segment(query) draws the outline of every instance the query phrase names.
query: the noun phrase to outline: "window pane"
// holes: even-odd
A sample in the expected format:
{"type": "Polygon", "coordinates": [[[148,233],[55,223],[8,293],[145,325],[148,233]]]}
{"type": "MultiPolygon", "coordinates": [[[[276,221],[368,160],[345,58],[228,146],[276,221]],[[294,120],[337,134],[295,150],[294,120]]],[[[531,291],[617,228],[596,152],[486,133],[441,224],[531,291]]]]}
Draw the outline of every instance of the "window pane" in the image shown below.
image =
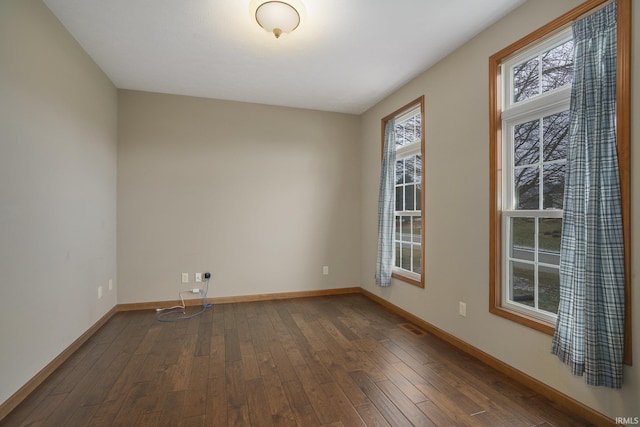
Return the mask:
{"type": "Polygon", "coordinates": [[[532,97],[539,94],[539,81],[538,58],[534,58],[518,65],[513,68],[513,93],[513,102],[515,103],[532,97]]]}
{"type": "Polygon", "coordinates": [[[411,241],[411,217],[409,216],[403,216],[401,220],[402,224],[401,225],[401,236],[400,240],[405,241],[411,241]]]}
{"type": "Polygon", "coordinates": [[[405,163],[404,182],[407,183],[411,183],[415,182],[415,157],[412,157],[405,159],[405,163]]]}
{"type": "Polygon", "coordinates": [[[511,280],[511,297],[514,302],[518,302],[522,304],[534,307],[535,303],[534,291],[535,287],[534,282],[535,279],[534,266],[530,264],[521,263],[512,261],[510,264],[511,280]]]}
{"type": "Polygon", "coordinates": [[[417,182],[422,182],[422,156],[420,155],[416,155],[415,158],[415,177],[414,181],[417,182]]]}
{"type": "Polygon", "coordinates": [[[543,118],[543,156],[545,162],[556,160],[566,159],[567,155],[569,125],[570,115],[568,110],[563,112],[548,116],[543,118]]]}
{"type": "Polygon", "coordinates": [[[404,160],[398,160],[397,162],[396,160],[395,177],[395,181],[396,185],[401,185],[404,181],[404,160]]]}
{"type": "Polygon", "coordinates": [[[416,274],[421,274],[422,271],[421,266],[421,255],[422,253],[421,246],[417,245],[413,245],[413,254],[412,252],[413,259],[413,272],[418,273],[416,274]]]}
{"type": "Polygon", "coordinates": [[[565,163],[557,163],[555,164],[547,165],[543,167],[543,195],[544,209],[563,209],[563,203],[565,179],[565,163]]]}
{"type": "Polygon", "coordinates": [[[542,54],[542,91],[543,93],[572,83],[573,69],[573,40],[570,40],[542,54]]]}
{"type": "Polygon", "coordinates": [[[535,218],[511,218],[511,234],[512,238],[511,247],[511,257],[526,260],[534,261],[535,241],[535,218]]]}
{"type": "Polygon", "coordinates": [[[420,216],[414,216],[413,219],[412,230],[413,238],[413,242],[417,243],[421,243],[422,229],[422,217],[420,216]]]}
{"type": "Polygon", "coordinates": [[[541,218],[539,221],[539,238],[538,242],[539,250],[539,262],[557,265],[559,265],[560,253],[560,247],[562,227],[562,218],[541,218]]]}
{"type": "Polygon", "coordinates": [[[395,131],[395,147],[399,147],[406,144],[405,128],[403,124],[401,122],[400,124],[396,124],[394,129],[395,131]]]}
{"type": "Polygon", "coordinates": [[[395,267],[400,267],[401,251],[400,243],[396,242],[395,247],[395,261],[394,263],[395,267]]]}
{"type": "Polygon", "coordinates": [[[559,289],[560,285],[559,270],[560,269],[540,266],[539,273],[538,304],[539,308],[548,312],[557,313],[559,302],[559,289]]]}
{"type": "Polygon", "coordinates": [[[415,197],[414,196],[415,186],[416,185],[413,184],[405,186],[405,210],[414,210],[416,209],[414,201],[415,197]]]}
{"type": "Polygon", "coordinates": [[[414,142],[421,139],[421,114],[419,113],[412,118],[412,120],[414,128],[414,142]]]}
{"type": "Polygon", "coordinates": [[[411,117],[395,124],[395,144],[396,148],[415,142],[421,138],[421,132],[420,121],[421,117],[419,113],[411,117]]]}
{"type": "Polygon", "coordinates": [[[401,186],[397,186],[396,188],[395,201],[395,209],[396,211],[400,211],[404,210],[403,188],[402,186],[401,186]]]}
{"type": "Polygon", "coordinates": [[[407,243],[403,243],[402,246],[402,251],[401,268],[411,271],[411,245],[407,243]]]}
{"type": "Polygon", "coordinates": [[[540,134],[539,120],[534,120],[529,122],[523,123],[515,126],[514,131],[514,166],[523,166],[537,163],[539,160],[539,148],[540,134]]]}
{"type": "Polygon", "coordinates": [[[514,170],[514,185],[516,201],[516,209],[539,209],[539,167],[527,167],[514,170]]]}
{"type": "Polygon", "coordinates": [[[401,217],[397,215],[395,217],[395,231],[394,229],[395,235],[395,239],[396,241],[401,240],[401,217]]]}

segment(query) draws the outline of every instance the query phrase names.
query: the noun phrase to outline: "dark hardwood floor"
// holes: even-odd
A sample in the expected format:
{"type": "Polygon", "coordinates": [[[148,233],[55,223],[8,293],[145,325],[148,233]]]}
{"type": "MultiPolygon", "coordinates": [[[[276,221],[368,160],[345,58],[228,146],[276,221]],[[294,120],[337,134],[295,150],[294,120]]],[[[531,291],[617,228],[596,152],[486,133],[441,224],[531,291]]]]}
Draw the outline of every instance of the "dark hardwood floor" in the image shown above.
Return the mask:
{"type": "Polygon", "coordinates": [[[402,326],[405,320],[362,295],[352,294],[336,296],[217,305],[200,316],[173,323],[158,323],[155,311],[119,312],[19,406],[0,423],[4,426],[363,426],[586,426],[587,422],[557,409],[541,396],[431,335],[402,326]]]}

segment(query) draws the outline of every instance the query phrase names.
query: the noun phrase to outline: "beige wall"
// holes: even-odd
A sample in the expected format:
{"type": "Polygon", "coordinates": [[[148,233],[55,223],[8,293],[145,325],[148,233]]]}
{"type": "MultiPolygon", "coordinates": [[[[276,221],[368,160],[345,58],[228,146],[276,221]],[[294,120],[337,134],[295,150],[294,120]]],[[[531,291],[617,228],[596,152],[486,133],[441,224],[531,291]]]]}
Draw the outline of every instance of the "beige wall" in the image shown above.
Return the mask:
{"type": "MultiPolygon", "coordinates": [[[[489,287],[488,279],[489,239],[488,63],[489,56],[579,4],[580,0],[531,0],[364,114],[361,140],[362,174],[362,283],[365,288],[493,356],[611,417],[639,416],[638,407],[640,400],[640,369],[636,366],[625,370],[625,384],[621,392],[586,386],[581,378],[572,376],[566,367],[550,354],[551,337],[488,313],[489,287]],[[423,93],[425,97],[426,171],[426,286],[424,290],[395,280],[391,288],[381,289],[374,285],[377,191],[380,162],[380,119],[423,93]],[[458,316],[458,301],[467,302],[467,318],[458,316]]],[[[635,291],[632,299],[634,343],[640,342],[640,292],[635,291]]],[[[640,143],[636,125],[640,111],[640,85],[635,84],[633,98],[633,147],[640,143]]],[[[640,229],[634,226],[632,242],[632,264],[640,267],[640,229]]],[[[640,40],[637,34],[634,38],[634,81],[640,81],[640,40]]],[[[636,185],[632,189],[633,213],[640,209],[640,187],[636,185]]],[[[637,184],[635,173],[640,165],[640,150],[633,150],[632,179],[637,184]]],[[[639,29],[640,9],[634,8],[634,27],[639,29]]],[[[632,277],[632,288],[638,289],[637,268],[632,277]]],[[[635,346],[636,362],[639,349],[635,346]]]]}
{"type": "Polygon", "coordinates": [[[116,304],[115,263],[117,92],[114,86],[71,37],[59,22],[39,0],[1,0],[0,5],[0,370],[0,403],[4,401],[97,321],[116,304]],[[98,286],[104,286],[103,298],[98,299],[98,286]],[[108,291],[109,278],[114,280],[114,290],[108,291]]]}
{"type": "Polygon", "coordinates": [[[118,199],[118,274],[120,303],[175,300],[179,290],[201,286],[193,283],[193,273],[210,271],[213,276],[209,297],[248,295],[359,286],[360,217],[359,116],[131,91],[119,91],[118,199]],[[180,284],[180,272],[190,273],[190,284],[180,284]],[[329,266],[329,275],[322,275],[322,266],[329,266]]]}

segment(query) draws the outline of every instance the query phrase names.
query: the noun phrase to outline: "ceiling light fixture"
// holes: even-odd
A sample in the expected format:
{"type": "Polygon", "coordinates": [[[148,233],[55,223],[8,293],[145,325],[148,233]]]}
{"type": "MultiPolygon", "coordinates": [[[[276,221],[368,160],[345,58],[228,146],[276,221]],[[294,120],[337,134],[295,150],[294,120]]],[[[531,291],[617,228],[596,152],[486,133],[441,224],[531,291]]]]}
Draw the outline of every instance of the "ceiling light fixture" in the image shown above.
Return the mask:
{"type": "Polygon", "coordinates": [[[300,16],[297,10],[289,4],[281,1],[268,1],[258,6],[255,14],[255,18],[258,24],[267,31],[273,33],[278,39],[282,33],[287,33],[291,32],[297,28],[300,22],[300,16]]]}

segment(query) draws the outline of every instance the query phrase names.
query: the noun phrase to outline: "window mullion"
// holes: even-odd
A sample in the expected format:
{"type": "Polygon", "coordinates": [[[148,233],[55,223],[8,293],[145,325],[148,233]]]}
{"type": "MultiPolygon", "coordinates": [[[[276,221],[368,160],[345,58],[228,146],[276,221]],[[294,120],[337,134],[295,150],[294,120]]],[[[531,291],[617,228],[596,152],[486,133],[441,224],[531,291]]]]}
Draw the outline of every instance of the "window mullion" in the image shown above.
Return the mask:
{"type": "Polygon", "coordinates": [[[544,133],[543,118],[540,118],[538,123],[539,129],[539,134],[538,149],[539,153],[538,168],[538,177],[539,181],[538,185],[539,203],[539,209],[544,211],[544,158],[543,160],[544,152],[544,133]]]}
{"type": "Polygon", "coordinates": [[[539,308],[539,234],[540,232],[539,227],[540,221],[540,217],[536,217],[535,220],[534,245],[534,306],[537,311],[539,308]]]}

